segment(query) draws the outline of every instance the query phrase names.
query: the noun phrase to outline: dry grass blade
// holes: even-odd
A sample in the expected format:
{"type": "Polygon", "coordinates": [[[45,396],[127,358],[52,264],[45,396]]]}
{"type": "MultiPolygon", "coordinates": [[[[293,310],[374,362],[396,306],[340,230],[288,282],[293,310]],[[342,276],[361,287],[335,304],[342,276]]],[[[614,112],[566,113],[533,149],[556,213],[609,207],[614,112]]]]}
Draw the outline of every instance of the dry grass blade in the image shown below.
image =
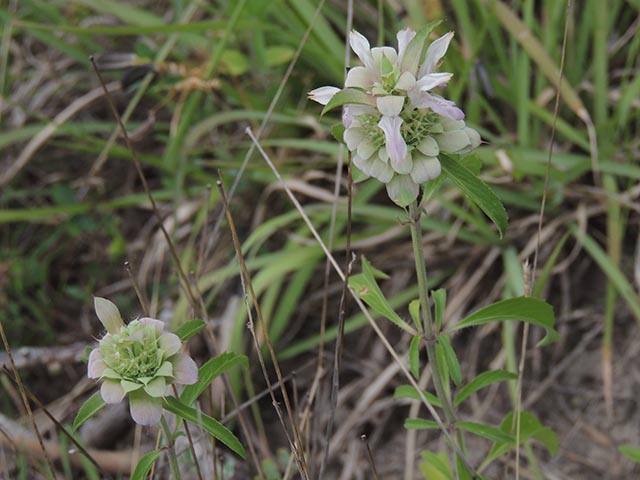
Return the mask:
{"type": "Polygon", "coordinates": [[[221,180],[218,180],[217,185],[229,225],[241,272],[241,280],[246,299],[250,330],[255,343],[256,350],[265,380],[268,385],[273,404],[290,444],[303,480],[310,479],[304,454],[303,445],[284,380],[270,337],[266,323],[263,317],[243,255],[242,249],[228,204],[226,195],[221,180]],[[261,347],[256,335],[254,323],[251,313],[250,299],[255,309],[276,373],[280,390],[284,400],[294,439],[290,438],[271,385],[265,363],[261,353],[261,347]]]}

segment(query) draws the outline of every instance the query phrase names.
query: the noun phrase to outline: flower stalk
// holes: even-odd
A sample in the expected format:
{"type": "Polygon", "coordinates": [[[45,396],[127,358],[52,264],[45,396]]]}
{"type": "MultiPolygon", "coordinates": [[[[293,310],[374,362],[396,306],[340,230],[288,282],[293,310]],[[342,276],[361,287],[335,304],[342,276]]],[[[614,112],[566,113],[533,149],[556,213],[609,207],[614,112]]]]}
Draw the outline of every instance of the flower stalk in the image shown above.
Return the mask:
{"type": "Polygon", "coordinates": [[[179,480],[181,479],[181,476],[173,439],[173,434],[169,425],[164,415],[162,415],[160,419],[160,424],[165,438],[169,460],[170,469],[172,474],[172,478],[179,480]]]}
{"type": "Polygon", "coordinates": [[[445,388],[437,355],[435,346],[436,336],[435,338],[434,324],[428,298],[427,275],[426,267],[422,242],[422,232],[420,226],[420,222],[421,212],[418,207],[417,202],[410,203],[409,214],[411,218],[410,224],[412,243],[419,289],[419,296],[421,316],[426,344],[428,360],[432,370],[432,376],[437,396],[441,403],[447,421],[450,425],[454,425],[456,421],[456,417],[451,400],[450,396],[445,388]]]}

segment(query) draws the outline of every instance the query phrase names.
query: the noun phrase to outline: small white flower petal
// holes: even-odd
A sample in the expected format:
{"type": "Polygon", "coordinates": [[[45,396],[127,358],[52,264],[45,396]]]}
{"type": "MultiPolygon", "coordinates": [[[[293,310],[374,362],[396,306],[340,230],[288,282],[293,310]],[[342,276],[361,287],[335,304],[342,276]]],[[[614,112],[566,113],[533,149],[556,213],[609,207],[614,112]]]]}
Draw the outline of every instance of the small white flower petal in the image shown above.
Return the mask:
{"type": "Polygon", "coordinates": [[[104,380],[101,386],[100,392],[102,398],[106,403],[111,404],[119,403],[124,398],[125,394],[124,390],[118,381],[110,380],[104,380]]]}
{"type": "Polygon", "coordinates": [[[359,144],[367,138],[366,132],[363,128],[359,127],[351,127],[346,129],[343,135],[343,139],[347,145],[348,149],[352,151],[356,150],[359,144]]]}
{"type": "Polygon", "coordinates": [[[405,96],[397,96],[387,95],[389,96],[379,97],[376,100],[376,104],[378,109],[383,116],[391,117],[395,117],[399,115],[402,110],[404,104],[405,96]]]}
{"type": "Polygon", "coordinates": [[[408,91],[416,87],[416,79],[412,73],[408,72],[403,72],[400,77],[396,83],[395,87],[397,90],[401,90],[408,91]]]}
{"type": "Polygon", "coordinates": [[[172,358],[174,382],[179,384],[190,385],[196,383],[198,380],[198,367],[191,357],[185,354],[177,354],[172,358]]]}
{"type": "Polygon", "coordinates": [[[425,92],[439,86],[443,86],[447,84],[454,74],[450,73],[446,73],[431,73],[426,75],[421,78],[416,82],[416,86],[420,91],[425,92]]]}
{"type": "Polygon", "coordinates": [[[420,144],[418,144],[417,149],[419,151],[423,154],[428,157],[433,157],[437,156],[439,152],[439,148],[437,143],[433,137],[427,136],[422,140],[420,144]]]}
{"type": "Polygon", "coordinates": [[[393,65],[396,65],[398,54],[394,48],[385,46],[386,47],[376,47],[371,49],[371,53],[373,60],[373,66],[372,70],[376,72],[381,72],[382,57],[386,57],[389,62],[393,65]]]}
{"type": "Polygon", "coordinates": [[[408,174],[413,170],[413,165],[412,154],[409,152],[407,152],[404,158],[401,162],[397,163],[392,163],[391,165],[394,171],[400,174],[408,174]]]}
{"type": "Polygon", "coordinates": [[[385,135],[386,145],[387,152],[392,163],[398,164],[404,159],[407,152],[407,145],[402,137],[400,128],[403,121],[400,117],[383,117],[379,121],[378,125],[383,131],[385,135]]]}
{"type": "Polygon", "coordinates": [[[385,146],[382,146],[378,151],[378,156],[381,161],[386,164],[387,163],[389,162],[389,156],[387,150],[385,146]]]}
{"type": "Polygon", "coordinates": [[[368,178],[371,174],[367,173],[371,170],[370,166],[369,166],[372,160],[364,159],[355,153],[352,157],[351,161],[358,169],[361,172],[368,178]]]}
{"type": "Polygon", "coordinates": [[[98,348],[91,351],[88,361],[88,377],[94,379],[101,378],[105,369],[107,368],[102,355],[98,348]]]}
{"type": "Polygon", "coordinates": [[[155,373],[156,376],[171,377],[173,377],[173,365],[170,360],[168,360],[163,362],[163,363],[160,367],[155,373]]]}
{"type": "Polygon", "coordinates": [[[387,193],[392,201],[401,207],[405,207],[417,199],[419,188],[418,184],[414,183],[409,175],[396,175],[391,181],[386,184],[387,193]]]}
{"type": "Polygon", "coordinates": [[[445,132],[436,136],[436,140],[441,150],[445,152],[454,153],[464,150],[470,146],[471,142],[467,133],[463,129],[459,130],[445,132]]]}
{"type": "Polygon", "coordinates": [[[410,41],[415,37],[416,33],[413,29],[408,28],[401,30],[397,33],[398,49],[398,64],[401,64],[403,59],[406,48],[410,41]]]}
{"type": "Polygon", "coordinates": [[[336,87],[328,86],[317,88],[308,93],[308,98],[322,105],[326,105],[336,93],[340,91],[340,89],[336,87]]]}
{"type": "Polygon", "coordinates": [[[422,184],[430,180],[437,178],[441,173],[441,166],[437,157],[419,157],[417,158],[414,156],[413,168],[410,174],[413,181],[418,184],[422,184]]]}
{"type": "Polygon", "coordinates": [[[164,322],[160,320],[147,317],[144,317],[140,319],[139,318],[138,322],[143,325],[152,325],[155,329],[157,335],[161,335],[164,329],[164,322]]]}
{"type": "Polygon", "coordinates": [[[378,180],[383,183],[387,183],[393,178],[394,172],[390,165],[381,161],[377,159],[372,159],[369,164],[370,168],[370,175],[378,180]]]}
{"type": "Polygon", "coordinates": [[[119,332],[124,325],[117,306],[107,299],[100,297],[94,297],[94,307],[97,315],[100,321],[106,329],[108,333],[114,334],[119,332]]]}
{"type": "Polygon", "coordinates": [[[130,396],[130,412],[132,417],[135,422],[141,425],[150,426],[156,425],[160,420],[162,413],[162,402],[160,398],[155,398],[151,397],[141,390],[130,396]]]}
{"type": "Polygon", "coordinates": [[[181,349],[182,343],[179,337],[172,333],[164,332],[158,340],[159,344],[159,348],[163,350],[167,357],[172,355],[176,353],[181,349]]]}
{"type": "Polygon", "coordinates": [[[370,90],[376,80],[376,76],[374,75],[373,71],[365,67],[361,66],[357,66],[352,68],[348,71],[347,76],[345,82],[345,87],[350,88],[360,88],[366,91],[370,90]]]}
{"type": "Polygon", "coordinates": [[[149,396],[159,398],[166,396],[167,385],[164,377],[156,377],[147,384],[144,388],[144,390],[149,396]]]}
{"type": "Polygon", "coordinates": [[[356,151],[359,156],[365,159],[369,158],[376,152],[377,148],[375,144],[369,139],[365,139],[359,144],[356,151]]]}
{"type": "MultiPolygon", "coordinates": [[[[134,382],[126,380],[122,380],[121,379],[120,384],[126,394],[127,393],[134,392],[138,390],[143,387],[143,383],[134,382]]],[[[144,379],[142,378],[137,379],[141,381],[144,379]]]]}
{"type": "Polygon", "coordinates": [[[464,129],[468,136],[470,141],[470,150],[472,150],[476,148],[480,145],[482,141],[480,135],[476,130],[469,127],[465,127],[465,129],[464,129]]]}
{"type": "Polygon", "coordinates": [[[370,45],[367,39],[361,34],[355,30],[352,30],[349,34],[349,41],[352,49],[361,60],[365,67],[369,68],[373,68],[373,62],[370,45]]]}
{"type": "Polygon", "coordinates": [[[430,73],[434,70],[437,64],[445,54],[454,35],[454,32],[448,32],[448,33],[438,38],[430,44],[425,55],[425,59],[419,71],[418,78],[430,73]]]}

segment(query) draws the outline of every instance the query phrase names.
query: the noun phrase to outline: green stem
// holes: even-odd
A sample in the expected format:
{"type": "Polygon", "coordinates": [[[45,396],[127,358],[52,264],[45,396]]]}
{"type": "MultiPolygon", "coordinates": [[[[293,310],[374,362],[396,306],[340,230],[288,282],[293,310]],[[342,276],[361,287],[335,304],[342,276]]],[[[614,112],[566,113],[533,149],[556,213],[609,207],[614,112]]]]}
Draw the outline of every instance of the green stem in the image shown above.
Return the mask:
{"type": "Polygon", "coordinates": [[[164,414],[161,417],[161,425],[166,441],[170,467],[172,474],[172,478],[179,480],[181,479],[181,477],[173,440],[172,432],[166,420],[164,414]]]}
{"type": "Polygon", "coordinates": [[[421,213],[415,201],[409,207],[411,235],[417,274],[421,315],[426,342],[426,347],[429,364],[431,365],[433,381],[437,396],[441,403],[444,411],[447,422],[451,425],[455,425],[456,417],[450,397],[447,393],[444,384],[436,353],[433,321],[428,299],[427,274],[422,243],[422,234],[420,226],[420,219],[421,213]]]}

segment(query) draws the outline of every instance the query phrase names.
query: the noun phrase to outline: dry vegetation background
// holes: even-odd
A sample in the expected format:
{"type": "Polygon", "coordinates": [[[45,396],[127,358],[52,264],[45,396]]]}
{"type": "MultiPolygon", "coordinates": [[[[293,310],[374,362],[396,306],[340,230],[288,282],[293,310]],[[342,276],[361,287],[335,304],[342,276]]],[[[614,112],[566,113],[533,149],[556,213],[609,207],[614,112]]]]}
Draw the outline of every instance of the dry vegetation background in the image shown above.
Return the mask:
{"type": "MultiPolygon", "coordinates": [[[[0,318],[24,383],[57,420],[67,425],[95,385],[86,378],[85,351],[102,331],[92,308],[92,294],[112,299],[128,319],[142,313],[125,262],[154,314],[174,327],[193,317],[170,252],[88,58],[92,54],[123,51],[153,60],[162,73],[121,89],[122,72],[104,72],[118,110],[125,115],[147,181],[184,268],[205,307],[220,350],[248,354],[251,368],[229,376],[248,420],[258,456],[281,479],[289,460],[286,441],[268,396],[247,327],[237,263],[215,185],[219,168],[228,189],[238,180],[231,208],[291,396],[301,417],[312,398],[311,420],[301,432],[309,444],[311,464],[317,469],[328,414],[330,370],[342,284],[333,273],[326,284],[324,256],[262,158],[251,147],[244,128],[263,129],[261,142],[325,239],[333,232],[334,249],[342,260],[346,241],[345,176],[334,229],[331,219],[339,147],[328,132],[337,118],[324,118],[306,98],[306,91],[325,84],[339,85],[342,80],[347,2],[329,0],[314,20],[315,0],[247,1],[236,22],[231,21],[236,1],[76,1],[6,0],[0,3],[0,318]],[[315,385],[324,297],[327,296],[323,379],[315,385]],[[299,56],[295,54],[311,21],[315,25],[299,56]],[[265,114],[277,93],[273,114],[265,114]],[[178,62],[183,71],[161,62],[178,62]]],[[[542,332],[531,329],[523,389],[523,406],[559,435],[560,451],[554,459],[535,443],[523,450],[521,478],[580,479],[635,479],[640,469],[616,450],[619,445],[640,445],[638,195],[639,2],[635,1],[560,1],[487,1],[388,0],[382,2],[355,0],[353,26],[374,40],[382,26],[386,44],[395,44],[395,32],[405,24],[417,28],[438,17],[444,20],[438,32],[457,31],[444,69],[456,73],[447,94],[467,111],[467,120],[487,141],[479,150],[484,178],[503,200],[511,217],[506,238],[500,240],[487,219],[448,184],[430,202],[425,227],[425,252],[432,285],[448,289],[446,321],[454,323],[482,305],[523,292],[522,260],[534,258],[546,167],[565,19],[569,15],[565,67],[539,252],[539,269],[550,268],[542,296],[553,305],[561,341],[541,349],[534,348],[542,332]]],[[[406,417],[429,416],[417,402],[393,399],[394,388],[407,382],[363,317],[348,304],[340,390],[327,479],[374,478],[362,435],[366,435],[380,479],[419,478],[420,451],[445,448],[439,432],[405,430],[406,417]]],[[[409,233],[378,184],[367,182],[354,187],[352,248],[390,276],[381,286],[403,318],[416,290],[409,233]]],[[[0,378],[0,478],[42,478],[44,471],[19,392],[5,371],[0,378]]],[[[94,419],[80,436],[111,475],[126,475],[134,454],[153,448],[155,432],[135,429],[124,408],[115,406],[94,419]]],[[[490,368],[516,369],[521,337],[519,325],[467,329],[453,340],[466,379],[490,368]]],[[[69,442],[34,403],[35,418],[62,478],[99,478],[91,466],[68,454],[69,442]]],[[[497,425],[512,408],[512,385],[499,384],[474,395],[461,409],[462,418],[497,425]]],[[[215,382],[206,407],[238,433],[225,386],[215,382]]],[[[250,478],[251,464],[222,451],[227,478],[250,478]]],[[[381,319],[379,325],[398,352],[407,352],[411,338],[381,319]]],[[[514,454],[502,457],[484,473],[492,478],[513,478],[514,454]]],[[[200,335],[188,343],[193,357],[201,362],[213,355],[206,336],[200,335]]],[[[469,458],[476,465],[491,447],[487,439],[470,439],[469,458]]]]}

